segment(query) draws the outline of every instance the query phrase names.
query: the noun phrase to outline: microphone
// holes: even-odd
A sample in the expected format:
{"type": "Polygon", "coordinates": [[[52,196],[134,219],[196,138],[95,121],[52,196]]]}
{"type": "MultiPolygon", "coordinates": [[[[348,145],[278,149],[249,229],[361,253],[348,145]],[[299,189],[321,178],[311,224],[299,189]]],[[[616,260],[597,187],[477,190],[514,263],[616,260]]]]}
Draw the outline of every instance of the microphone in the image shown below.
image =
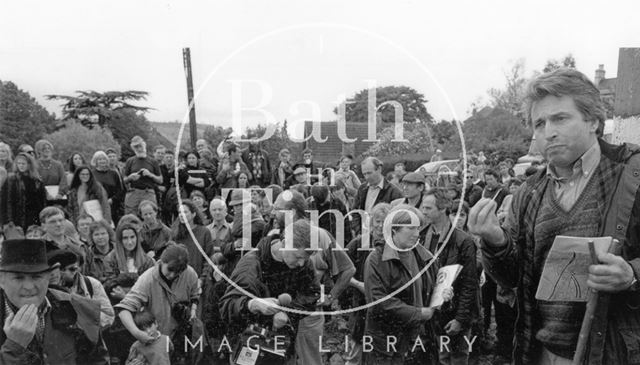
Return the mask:
{"type": "Polygon", "coordinates": [[[278,296],[278,302],[280,306],[286,307],[290,305],[292,301],[292,297],[287,293],[283,293],[278,296]]]}

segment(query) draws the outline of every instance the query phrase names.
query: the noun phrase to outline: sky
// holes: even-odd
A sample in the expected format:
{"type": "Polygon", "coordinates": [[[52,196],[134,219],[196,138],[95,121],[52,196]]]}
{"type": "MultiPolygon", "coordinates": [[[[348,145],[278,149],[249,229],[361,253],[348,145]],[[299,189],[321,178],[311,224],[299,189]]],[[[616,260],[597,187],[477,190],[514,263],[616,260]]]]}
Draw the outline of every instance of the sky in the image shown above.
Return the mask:
{"type": "Polygon", "coordinates": [[[559,59],[570,53],[575,57],[578,69],[592,78],[599,64],[604,64],[607,77],[616,77],[619,47],[639,46],[640,23],[636,18],[640,3],[631,1],[588,2],[582,1],[419,1],[415,0],[371,1],[283,1],[124,1],[116,0],[35,2],[37,1],[3,1],[0,5],[0,80],[14,82],[52,112],[60,113],[59,102],[44,100],[47,94],[72,94],[77,90],[142,90],[150,93],[147,101],[139,104],[154,108],[147,115],[148,119],[161,122],[186,120],[187,100],[182,48],[189,47],[191,52],[197,122],[242,129],[260,122],[281,122],[286,118],[295,135],[299,133],[303,120],[336,120],[332,111],[338,102],[372,86],[407,85],[425,95],[427,109],[436,120],[463,120],[469,116],[470,105],[480,98],[486,102],[488,88],[504,86],[506,72],[516,60],[524,58],[527,72],[541,70],[548,59],[559,59]]]}

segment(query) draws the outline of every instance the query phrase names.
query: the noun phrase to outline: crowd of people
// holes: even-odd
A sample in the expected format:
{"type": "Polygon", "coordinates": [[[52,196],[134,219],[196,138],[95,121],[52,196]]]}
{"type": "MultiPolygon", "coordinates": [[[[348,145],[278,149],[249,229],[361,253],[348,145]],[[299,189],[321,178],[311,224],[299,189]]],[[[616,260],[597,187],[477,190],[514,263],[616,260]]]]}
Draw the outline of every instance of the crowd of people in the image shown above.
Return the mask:
{"type": "MultiPolygon", "coordinates": [[[[129,143],[135,155],[122,162],[116,149],[99,150],[89,157],[74,152],[65,164],[53,158],[56,149],[47,139],[14,147],[0,142],[0,222],[3,242],[0,260],[0,278],[5,324],[0,341],[0,364],[46,363],[45,358],[81,363],[148,364],[245,363],[251,356],[251,341],[258,341],[275,363],[323,364],[325,320],[342,321],[346,333],[343,356],[346,364],[465,364],[477,353],[492,353],[492,363],[528,363],[543,355],[551,364],[572,357],[580,325],[563,323],[562,318],[578,318],[584,307],[534,302],[532,284],[538,282],[542,244],[548,250],[554,234],[598,235],[607,228],[584,221],[598,216],[598,193],[612,202],[617,184],[591,183],[591,175],[603,180],[620,178],[620,170],[635,151],[617,150],[598,138],[599,119],[563,99],[583,103],[593,84],[578,72],[565,71],[540,77],[531,99],[530,120],[539,141],[551,145],[557,140],[573,148],[568,158],[560,152],[546,157],[549,164],[534,165],[522,176],[514,176],[512,159],[490,163],[482,153],[470,157],[445,179],[432,179],[420,170],[409,173],[401,162],[387,175],[379,158],[366,156],[354,169],[354,156],[344,155],[331,165],[314,160],[312,150],[304,149],[299,162],[284,148],[273,162],[257,142],[244,147],[227,139],[214,148],[204,140],[197,141],[195,150],[178,154],[160,145],[149,149],[144,139],[136,135],[129,143]],[[453,286],[444,290],[444,303],[431,307],[440,267],[461,265],[453,286]],[[83,325],[61,324],[50,314],[64,307],[57,303],[72,303],[65,308],[83,325]],[[584,135],[560,124],[575,109],[584,135]],[[321,312],[363,307],[363,309],[325,317],[321,312]],[[605,167],[618,173],[604,174],[605,167]],[[497,326],[493,339],[492,318],[497,326]],[[566,219],[553,219],[562,212],[566,219]]],[[[626,221],[629,232],[615,236],[631,246],[615,266],[630,262],[631,278],[638,271],[637,223],[626,221]]],[[[605,291],[635,291],[636,284],[625,286],[629,271],[622,272],[614,290],[601,283],[597,271],[591,279],[605,291]]],[[[608,348],[605,355],[618,359],[619,353],[608,348]]],[[[628,212],[637,212],[633,195],[628,212]]]]}

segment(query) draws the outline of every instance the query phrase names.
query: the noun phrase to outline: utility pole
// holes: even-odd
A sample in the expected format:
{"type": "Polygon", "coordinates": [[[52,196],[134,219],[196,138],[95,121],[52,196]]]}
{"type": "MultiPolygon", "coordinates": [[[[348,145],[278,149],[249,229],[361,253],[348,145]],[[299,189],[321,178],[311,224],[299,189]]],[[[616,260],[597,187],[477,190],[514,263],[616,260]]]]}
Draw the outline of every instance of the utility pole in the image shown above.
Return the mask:
{"type": "Polygon", "coordinates": [[[190,109],[189,112],[190,131],[191,149],[194,150],[196,149],[197,132],[197,128],[195,110],[195,105],[193,101],[194,97],[191,63],[190,50],[187,46],[187,48],[183,48],[183,57],[186,79],[187,83],[188,103],[190,109]]]}

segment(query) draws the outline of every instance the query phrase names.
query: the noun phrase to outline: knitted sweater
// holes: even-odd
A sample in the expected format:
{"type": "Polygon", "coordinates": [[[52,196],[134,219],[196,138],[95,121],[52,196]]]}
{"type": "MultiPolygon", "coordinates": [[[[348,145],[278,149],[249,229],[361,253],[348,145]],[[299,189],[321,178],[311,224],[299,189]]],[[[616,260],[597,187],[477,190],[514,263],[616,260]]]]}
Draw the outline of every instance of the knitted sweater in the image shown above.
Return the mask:
{"type": "MultiPolygon", "coordinates": [[[[571,209],[567,212],[557,203],[552,184],[548,184],[545,190],[542,203],[535,222],[535,238],[536,256],[544,262],[556,236],[560,235],[586,237],[593,237],[598,236],[599,230],[598,224],[593,223],[601,221],[603,205],[598,203],[604,200],[603,192],[599,188],[600,172],[596,171],[571,209]]],[[[540,327],[536,334],[536,338],[550,351],[565,358],[572,358],[575,350],[581,325],[585,310],[585,303],[573,302],[548,302],[539,300],[537,304],[541,318],[540,327]]],[[[543,265],[537,267],[541,271],[543,265]]]]}

